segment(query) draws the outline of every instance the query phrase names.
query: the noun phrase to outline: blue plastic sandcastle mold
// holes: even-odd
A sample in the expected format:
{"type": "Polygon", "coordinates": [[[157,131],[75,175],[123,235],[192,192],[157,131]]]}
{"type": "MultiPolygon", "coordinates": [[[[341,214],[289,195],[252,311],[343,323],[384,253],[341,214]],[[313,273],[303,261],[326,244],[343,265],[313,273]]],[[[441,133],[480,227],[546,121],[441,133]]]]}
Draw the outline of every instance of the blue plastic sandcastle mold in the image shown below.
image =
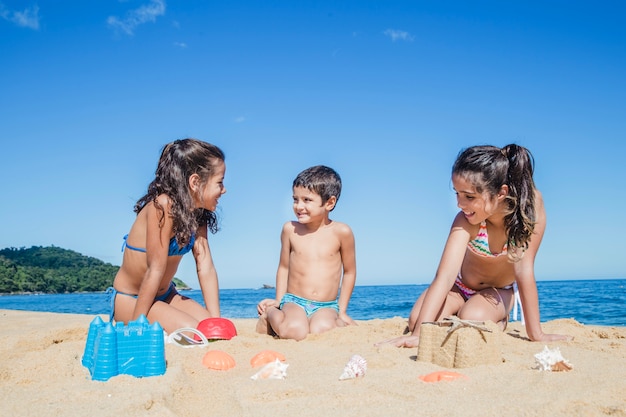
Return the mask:
{"type": "Polygon", "coordinates": [[[121,374],[126,374],[138,377],[143,377],[161,375],[165,373],[165,353],[163,329],[158,322],[151,325],[143,314],[136,321],[132,321],[127,325],[117,322],[115,327],[109,322],[105,322],[98,316],[91,321],[82,360],[82,365],[88,368],[93,380],[105,381],[114,376],[121,374]]]}

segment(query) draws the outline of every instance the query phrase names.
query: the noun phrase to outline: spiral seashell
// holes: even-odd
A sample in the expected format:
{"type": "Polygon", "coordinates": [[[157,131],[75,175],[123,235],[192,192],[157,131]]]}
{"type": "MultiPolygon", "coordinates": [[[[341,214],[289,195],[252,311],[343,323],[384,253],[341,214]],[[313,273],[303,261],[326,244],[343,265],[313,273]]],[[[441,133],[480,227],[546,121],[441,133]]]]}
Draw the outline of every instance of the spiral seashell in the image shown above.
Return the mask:
{"type": "Polygon", "coordinates": [[[365,375],[367,368],[367,362],[362,356],[354,354],[347,363],[344,369],[342,374],[340,375],[339,380],[343,380],[357,378],[365,375]]]}
{"type": "Polygon", "coordinates": [[[544,346],[544,350],[539,353],[534,355],[537,363],[537,368],[546,371],[568,371],[574,368],[572,366],[561,354],[559,348],[550,349],[546,346],[544,346]]]}
{"type": "Polygon", "coordinates": [[[283,362],[286,360],[285,356],[278,352],[271,350],[263,350],[254,356],[250,361],[251,366],[255,368],[266,364],[274,361],[277,359],[283,362]]]}
{"type": "Polygon", "coordinates": [[[287,375],[286,370],[289,365],[280,361],[277,357],[273,362],[268,363],[259,371],[250,378],[254,380],[263,379],[285,379],[286,375],[287,375]]]}

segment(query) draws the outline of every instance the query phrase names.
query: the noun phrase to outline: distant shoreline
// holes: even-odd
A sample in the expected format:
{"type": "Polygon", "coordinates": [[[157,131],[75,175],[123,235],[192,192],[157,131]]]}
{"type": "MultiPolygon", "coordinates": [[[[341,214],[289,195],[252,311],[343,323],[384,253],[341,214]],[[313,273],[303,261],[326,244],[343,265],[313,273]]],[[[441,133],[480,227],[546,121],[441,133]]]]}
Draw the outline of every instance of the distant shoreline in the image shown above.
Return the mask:
{"type": "MultiPolygon", "coordinates": [[[[8,293],[4,292],[0,292],[0,296],[13,295],[35,295],[76,294],[89,294],[102,293],[106,292],[106,289],[102,290],[96,291],[86,291],[64,292],[60,293],[54,292],[46,292],[36,291],[32,292],[28,291],[24,292],[12,292],[8,293]]],[[[537,280],[538,283],[555,283],[572,281],[579,282],[608,281],[626,280],[626,276],[619,278],[585,278],[537,280]]],[[[357,285],[354,287],[388,287],[411,286],[425,286],[430,285],[430,281],[429,283],[412,283],[390,284],[386,283],[376,284],[367,284],[357,285]]],[[[229,288],[220,287],[220,290],[250,290],[275,289],[274,285],[267,284],[263,284],[259,287],[243,287],[229,288]]],[[[187,286],[181,286],[178,283],[177,290],[182,291],[200,291],[200,289],[187,286]]]]}

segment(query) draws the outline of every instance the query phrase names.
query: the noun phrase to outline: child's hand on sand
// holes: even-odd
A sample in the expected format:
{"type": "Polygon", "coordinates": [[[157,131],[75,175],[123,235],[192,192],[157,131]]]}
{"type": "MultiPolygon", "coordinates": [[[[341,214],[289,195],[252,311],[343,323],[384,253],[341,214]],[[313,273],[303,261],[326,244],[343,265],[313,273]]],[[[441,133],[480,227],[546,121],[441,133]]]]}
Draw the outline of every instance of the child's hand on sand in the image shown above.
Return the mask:
{"type": "Polygon", "coordinates": [[[346,323],[343,325],[357,325],[357,323],[349,316],[344,312],[340,312],[338,316],[339,319],[344,323],[346,323]]]}
{"type": "Polygon", "coordinates": [[[569,335],[551,334],[542,334],[541,337],[536,340],[532,340],[535,341],[547,342],[558,341],[572,341],[573,337],[569,335]]]}
{"type": "Polygon", "coordinates": [[[259,316],[262,316],[265,312],[268,307],[272,307],[277,306],[278,303],[273,299],[264,299],[257,304],[257,311],[259,316]]]}
{"type": "Polygon", "coordinates": [[[394,346],[399,347],[411,348],[418,347],[419,343],[419,336],[409,335],[411,336],[403,336],[379,342],[374,345],[379,346],[387,344],[390,344],[394,346]]]}

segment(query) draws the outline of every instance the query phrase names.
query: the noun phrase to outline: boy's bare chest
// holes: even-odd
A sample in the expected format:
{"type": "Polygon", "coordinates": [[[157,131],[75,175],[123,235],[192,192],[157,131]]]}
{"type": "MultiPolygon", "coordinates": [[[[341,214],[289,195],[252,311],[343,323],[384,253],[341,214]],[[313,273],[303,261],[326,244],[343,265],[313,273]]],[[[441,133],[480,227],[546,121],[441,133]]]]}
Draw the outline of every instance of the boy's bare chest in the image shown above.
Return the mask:
{"type": "Polygon", "coordinates": [[[331,258],[339,254],[340,248],[339,240],[333,234],[312,234],[301,236],[296,235],[291,238],[291,250],[292,254],[302,257],[311,258],[331,258]]]}

